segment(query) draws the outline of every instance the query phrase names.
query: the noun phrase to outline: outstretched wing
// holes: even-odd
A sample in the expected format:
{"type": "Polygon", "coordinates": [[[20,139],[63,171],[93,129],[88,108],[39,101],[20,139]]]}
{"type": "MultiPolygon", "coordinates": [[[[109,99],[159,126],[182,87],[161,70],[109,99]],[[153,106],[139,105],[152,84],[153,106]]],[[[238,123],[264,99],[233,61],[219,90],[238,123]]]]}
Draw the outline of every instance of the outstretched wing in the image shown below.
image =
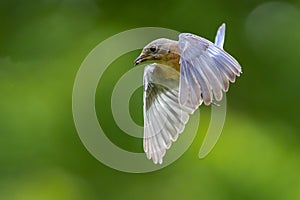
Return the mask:
{"type": "Polygon", "coordinates": [[[216,38],[216,44],[213,43],[201,37],[188,33],[184,33],[179,35],[178,49],[181,56],[180,61],[180,75],[179,98],[180,105],[185,105],[190,101],[194,109],[195,109],[204,102],[207,106],[212,103],[213,98],[219,101],[222,99],[223,91],[228,91],[229,86],[229,82],[235,82],[235,78],[241,74],[241,67],[239,64],[231,55],[224,51],[222,47],[224,42],[225,29],[225,25],[222,25],[219,29],[216,38]]]}
{"type": "Polygon", "coordinates": [[[144,150],[148,159],[152,159],[155,164],[159,163],[161,164],[167,149],[170,149],[171,143],[177,140],[178,136],[184,129],[189,118],[189,114],[193,111],[187,107],[183,107],[179,104],[178,99],[179,73],[174,69],[164,65],[154,63],[145,67],[144,74],[144,146],[144,150]]]}

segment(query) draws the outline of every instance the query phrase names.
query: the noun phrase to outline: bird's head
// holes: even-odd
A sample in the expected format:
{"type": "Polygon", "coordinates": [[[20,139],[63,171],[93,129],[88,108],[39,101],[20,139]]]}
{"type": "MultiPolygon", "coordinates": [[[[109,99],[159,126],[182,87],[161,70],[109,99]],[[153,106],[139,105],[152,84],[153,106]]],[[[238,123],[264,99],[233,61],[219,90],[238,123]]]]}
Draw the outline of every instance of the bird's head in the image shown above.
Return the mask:
{"type": "Polygon", "coordinates": [[[171,54],[177,54],[178,56],[178,46],[177,41],[172,40],[163,38],[161,38],[151,42],[144,47],[141,53],[138,58],[134,61],[134,64],[137,65],[145,61],[151,61],[164,64],[170,60],[170,58],[169,58],[171,54]]]}

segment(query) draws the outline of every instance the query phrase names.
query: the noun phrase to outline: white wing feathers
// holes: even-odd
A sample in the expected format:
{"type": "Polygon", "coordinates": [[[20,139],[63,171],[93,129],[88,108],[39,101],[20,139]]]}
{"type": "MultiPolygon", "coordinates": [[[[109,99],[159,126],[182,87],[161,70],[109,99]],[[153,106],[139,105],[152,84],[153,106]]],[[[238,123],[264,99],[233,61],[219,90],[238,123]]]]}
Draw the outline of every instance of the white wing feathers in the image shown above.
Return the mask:
{"type": "Polygon", "coordinates": [[[178,99],[179,72],[165,65],[158,64],[154,63],[145,67],[144,74],[144,150],[148,159],[152,159],[155,164],[162,163],[162,159],[166,152],[166,150],[170,148],[172,142],[176,141],[180,133],[183,132],[185,125],[189,118],[189,114],[193,111],[187,107],[180,106],[178,99]]]}
{"type": "Polygon", "coordinates": [[[222,50],[223,48],[225,37],[225,27],[226,29],[225,24],[224,22],[219,28],[216,35],[215,40],[215,45],[221,48],[222,50]]]}
{"type": "Polygon", "coordinates": [[[225,25],[223,24],[219,29],[216,38],[215,44],[201,37],[188,33],[184,33],[179,35],[178,49],[181,56],[180,61],[180,75],[179,98],[180,105],[186,105],[189,99],[194,109],[195,109],[204,102],[207,105],[211,104],[214,98],[219,102],[222,98],[222,92],[228,90],[229,82],[235,82],[235,78],[241,74],[241,68],[238,62],[230,55],[223,50],[223,46],[225,34],[225,25]]]}

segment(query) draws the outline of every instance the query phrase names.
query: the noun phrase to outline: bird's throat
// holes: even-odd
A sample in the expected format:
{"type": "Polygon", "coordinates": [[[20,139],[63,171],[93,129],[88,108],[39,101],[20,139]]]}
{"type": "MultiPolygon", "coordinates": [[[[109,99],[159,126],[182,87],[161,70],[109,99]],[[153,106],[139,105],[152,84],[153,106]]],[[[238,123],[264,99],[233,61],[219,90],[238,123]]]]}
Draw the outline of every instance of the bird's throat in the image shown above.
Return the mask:
{"type": "Polygon", "coordinates": [[[173,68],[179,72],[180,70],[180,65],[179,63],[180,59],[180,55],[176,53],[170,53],[168,54],[167,54],[166,58],[166,62],[165,64],[173,68]]]}

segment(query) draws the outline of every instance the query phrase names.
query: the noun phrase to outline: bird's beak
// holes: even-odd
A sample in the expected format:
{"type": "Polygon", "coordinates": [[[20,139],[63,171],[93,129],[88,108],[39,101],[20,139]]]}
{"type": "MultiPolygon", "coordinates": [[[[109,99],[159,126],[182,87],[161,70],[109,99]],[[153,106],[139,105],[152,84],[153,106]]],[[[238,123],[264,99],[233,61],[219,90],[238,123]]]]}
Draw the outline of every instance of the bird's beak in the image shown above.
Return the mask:
{"type": "Polygon", "coordinates": [[[147,56],[143,54],[142,54],[137,58],[135,59],[134,64],[135,65],[137,65],[141,63],[150,59],[151,59],[151,56],[147,56]]]}

